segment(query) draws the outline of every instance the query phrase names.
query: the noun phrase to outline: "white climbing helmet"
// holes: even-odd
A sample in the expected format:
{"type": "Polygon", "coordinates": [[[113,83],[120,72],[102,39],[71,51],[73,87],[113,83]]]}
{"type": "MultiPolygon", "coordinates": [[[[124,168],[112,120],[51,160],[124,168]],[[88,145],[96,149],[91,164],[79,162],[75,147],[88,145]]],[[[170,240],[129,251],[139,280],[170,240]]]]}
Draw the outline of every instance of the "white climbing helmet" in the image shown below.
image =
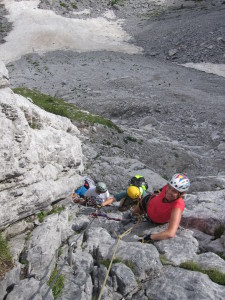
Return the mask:
{"type": "Polygon", "coordinates": [[[189,188],[190,186],[190,182],[187,176],[183,174],[179,173],[173,175],[171,179],[168,182],[173,188],[182,193],[182,192],[186,192],[189,188]]]}

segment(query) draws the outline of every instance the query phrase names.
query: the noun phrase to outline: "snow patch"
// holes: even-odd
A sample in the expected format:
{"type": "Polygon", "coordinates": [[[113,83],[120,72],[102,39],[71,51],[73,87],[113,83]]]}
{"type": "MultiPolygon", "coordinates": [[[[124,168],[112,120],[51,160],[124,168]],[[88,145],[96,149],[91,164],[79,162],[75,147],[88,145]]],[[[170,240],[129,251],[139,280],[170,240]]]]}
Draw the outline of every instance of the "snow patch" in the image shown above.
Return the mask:
{"type": "Polygon", "coordinates": [[[111,18],[109,21],[109,13],[106,13],[107,18],[103,17],[85,19],[75,19],[67,18],[57,15],[52,11],[38,8],[39,1],[36,0],[28,1],[4,0],[5,6],[9,13],[8,19],[13,23],[13,29],[5,39],[7,41],[0,46],[0,57],[4,63],[8,63],[18,59],[22,56],[33,52],[39,54],[51,51],[60,50],[70,50],[79,52],[94,51],[103,51],[101,50],[120,52],[131,54],[141,53],[142,48],[136,46],[128,43],[131,37],[123,30],[122,26],[123,20],[112,20],[114,15],[110,14],[111,18]]]}
{"type": "Polygon", "coordinates": [[[181,65],[190,68],[196,69],[202,71],[220,76],[225,77],[225,64],[217,64],[209,63],[203,62],[205,63],[189,63],[183,64],[181,65]]]}

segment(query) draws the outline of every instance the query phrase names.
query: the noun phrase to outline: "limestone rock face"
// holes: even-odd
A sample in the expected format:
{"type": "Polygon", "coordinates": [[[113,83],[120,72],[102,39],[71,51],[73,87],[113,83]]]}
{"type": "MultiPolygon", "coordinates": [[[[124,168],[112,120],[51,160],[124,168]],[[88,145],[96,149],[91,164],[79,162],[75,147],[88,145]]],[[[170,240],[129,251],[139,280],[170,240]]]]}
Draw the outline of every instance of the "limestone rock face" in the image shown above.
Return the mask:
{"type": "Polygon", "coordinates": [[[148,287],[146,293],[149,298],[154,299],[161,299],[165,300],[170,299],[215,299],[221,300],[224,299],[225,288],[224,287],[210,281],[209,277],[207,275],[200,273],[173,267],[166,267],[164,271],[164,275],[161,277],[148,282],[148,287]]]}
{"type": "Polygon", "coordinates": [[[44,111],[22,96],[14,94],[13,91],[6,85],[9,85],[7,71],[2,63],[0,65],[0,136],[1,140],[0,149],[0,160],[1,164],[0,177],[0,203],[1,207],[0,218],[0,229],[4,227],[48,207],[51,203],[64,198],[71,194],[74,188],[78,186],[82,183],[82,179],[79,175],[83,170],[83,158],[80,139],[79,141],[79,130],[66,118],[48,113],[44,111]]]}
{"type": "Polygon", "coordinates": [[[196,228],[196,229],[200,230],[205,233],[210,235],[214,235],[216,229],[221,226],[225,226],[224,213],[225,204],[224,201],[225,193],[225,189],[217,191],[198,192],[194,195],[187,195],[185,203],[186,203],[186,207],[183,215],[181,224],[186,227],[196,228]]]}
{"type": "Polygon", "coordinates": [[[9,82],[8,71],[5,66],[3,62],[1,60],[0,63],[0,86],[1,88],[9,86],[9,82]]]}

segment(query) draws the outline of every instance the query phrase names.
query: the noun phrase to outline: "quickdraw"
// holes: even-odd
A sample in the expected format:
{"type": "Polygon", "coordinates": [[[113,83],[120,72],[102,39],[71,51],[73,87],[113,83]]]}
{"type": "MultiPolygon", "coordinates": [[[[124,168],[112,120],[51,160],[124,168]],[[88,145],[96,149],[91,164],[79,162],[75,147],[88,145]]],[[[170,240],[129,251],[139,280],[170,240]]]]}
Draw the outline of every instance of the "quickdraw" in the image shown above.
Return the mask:
{"type": "Polygon", "coordinates": [[[120,221],[122,220],[118,218],[113,218],[108,216],[107,214],[102,212],[97,212],[99,213],[92,213],[88,215],[92,218],[103,217],[107,218],[107,220],[111,220],[120,221]]]}

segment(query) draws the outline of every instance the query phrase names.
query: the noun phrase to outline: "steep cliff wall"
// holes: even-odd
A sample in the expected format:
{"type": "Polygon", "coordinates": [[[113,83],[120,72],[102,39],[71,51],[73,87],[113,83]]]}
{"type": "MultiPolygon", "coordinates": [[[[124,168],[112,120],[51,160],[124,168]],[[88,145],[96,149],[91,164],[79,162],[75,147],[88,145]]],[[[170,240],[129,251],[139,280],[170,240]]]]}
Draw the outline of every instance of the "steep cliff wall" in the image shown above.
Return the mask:
{"type": "Polygon", "coordinates": [[[82,179],[79,175],[83,170],[83,165],[81,143],[79,139],[79,130],[68,119],[45,112],[27,99],[14,93],[9,87],[8,73],[3,63],[0,63],[0,136],[1,140],[0,147],[0,160],[1,164],[0,175],[0,228],[4,228],[8,225],[48,207],[51,203],[64,198],[71,194],[73,189],[81,183],[82,179]]]}

